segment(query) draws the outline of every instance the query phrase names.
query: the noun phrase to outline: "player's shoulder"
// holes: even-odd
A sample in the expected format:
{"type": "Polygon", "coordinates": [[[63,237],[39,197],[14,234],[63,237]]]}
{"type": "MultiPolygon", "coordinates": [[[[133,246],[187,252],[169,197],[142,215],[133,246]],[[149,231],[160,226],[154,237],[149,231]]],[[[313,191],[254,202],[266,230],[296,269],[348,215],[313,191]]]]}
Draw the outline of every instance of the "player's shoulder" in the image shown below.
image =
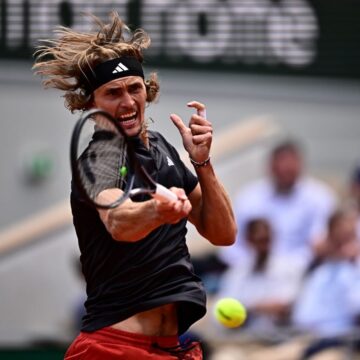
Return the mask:
{"type": "Polygon", "coordinates": [[[160,132],[153,130],[148,130],[148,136],[150,140],[160,140],[165,142],[168,143],[168,142],[165,138],[160,132]]]}
{"type": "Polygon", "coordinates": [[[157,146],[167,150],[168,151],[173,154],[177,154],[177,150],[175,148],[160,132],[152,130],[149,130],[148,133],[149,138],[150,142],[152,142],[156,143],[157,146]]]}
{"type": "Polygon", "coordinates": [[[159,142],[166,145],[167,146],[171,146],[171,145],[161,133],[157,131],[152,130],[148,130],[148,135],[149,139],[151,142],[155,142],[159,143],[159,142]]]}

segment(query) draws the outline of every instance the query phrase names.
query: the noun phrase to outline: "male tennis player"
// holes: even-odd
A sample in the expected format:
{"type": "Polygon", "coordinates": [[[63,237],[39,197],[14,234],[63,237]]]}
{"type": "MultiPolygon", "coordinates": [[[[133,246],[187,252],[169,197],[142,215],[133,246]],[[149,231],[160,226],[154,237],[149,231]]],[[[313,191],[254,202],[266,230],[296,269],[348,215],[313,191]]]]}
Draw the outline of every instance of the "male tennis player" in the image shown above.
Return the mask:
{"type": "MultiPolygon", "coordinates": [[[[87,205],[73,187],[71,197],[73,219],[80,246],[82,268],[87,284],[86,314],[83,319],[81,332],[67,351],[65,359],[165,359],[202,359],[200,345],[179,346],[178,337],[206,313],[206,302],[205,291],[199,278],[194,274],[185,240],[187,219],[195,225],[199,233],[215,245],[231,245],[235,240],[236,227],[229,198],[216,176],[210,160],[210,150],[212,139],[212,125],[204,116],[204,105],[194,100],[187,105],[197,111],[186,126],[179,116],[172,114],[171,119],[178,129],[195,170],[197,177],[185,167],[176,151],[160,133],[148,130],[145,118],[145,106],[156,98],[159,88],[156,75],[152,73],[149,80],[145,80],[141,63],[143,59],[142,50],[149,46],[151,40],[143,30],[137,30],[132,35],[115,11],[107,25],[93,17],[98,28],[94,33],[79,32],[66,28],[58,28],[57,37],[38,49],[38,59],[34,67],[37,73],[47,77],[43,84],[65,91],[66,106],[72,111],[100,108],[108,112],[119,121],[126,134],[140,139],[137,150],[139,157],[156,181],[169,188],[178,196],[176,201],[165,203],[152,199],[139,202],[131,199],[113,210],[97,210],[87,205]]],[[[122,189],[109,189],[104,196],[115,196],[122,189]]]]}

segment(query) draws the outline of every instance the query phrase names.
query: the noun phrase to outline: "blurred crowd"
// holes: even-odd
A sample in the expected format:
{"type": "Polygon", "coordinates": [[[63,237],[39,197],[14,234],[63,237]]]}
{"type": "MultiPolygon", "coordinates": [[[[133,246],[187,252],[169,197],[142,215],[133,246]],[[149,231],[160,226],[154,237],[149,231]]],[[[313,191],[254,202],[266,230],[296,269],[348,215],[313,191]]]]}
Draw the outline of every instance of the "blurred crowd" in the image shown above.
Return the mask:
{"type": "Polygon", "coordinates": [[[266,177],[243,187],[234,201],[234,205],[238,228],[237,242],[232,246],[222,249],[210,258],[195,260],[195,267],[214,299],[226,297],[236,298],[244,304],[248,312],[246,323],[241,328],[229,329],[214,324],[219,335],[229,335],[236,341],[232,344],[214,347],[207,357],[212,360],[295,360],[312,359],[321,360],[360,359],[358,324],[360,317],[360,165],[354,167],[353,174],[348,174],[349,180],[345,196],[337,193],[326,183],[309,175],[306,169],[303,149],[295,140],[286,140],[276,145],[268,156],[266,177]]]}

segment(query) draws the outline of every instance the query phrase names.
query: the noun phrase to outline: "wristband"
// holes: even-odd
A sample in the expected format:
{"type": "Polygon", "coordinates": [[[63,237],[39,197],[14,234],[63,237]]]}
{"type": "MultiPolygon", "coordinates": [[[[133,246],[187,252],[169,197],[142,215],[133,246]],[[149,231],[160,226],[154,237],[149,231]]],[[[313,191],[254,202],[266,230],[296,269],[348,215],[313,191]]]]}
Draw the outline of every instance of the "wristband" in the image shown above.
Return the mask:
{"type": "Polygon", "coordinates": [[[210,157],[211,159],[210,155],[205,161],[201,162],[198,162],[194,161],[190,156],[189,158],[191,162],[195,168],[204,167],[208,165],[210,161],[210,157]]]}

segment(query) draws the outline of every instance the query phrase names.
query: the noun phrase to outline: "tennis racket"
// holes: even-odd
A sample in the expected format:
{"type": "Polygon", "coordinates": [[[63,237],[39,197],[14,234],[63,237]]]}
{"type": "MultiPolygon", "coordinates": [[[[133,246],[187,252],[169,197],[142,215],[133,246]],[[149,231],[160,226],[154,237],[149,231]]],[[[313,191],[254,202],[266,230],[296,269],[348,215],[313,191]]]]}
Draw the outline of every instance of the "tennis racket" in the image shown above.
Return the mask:
{"type": "Polygon", "coordinates": [[[128,137],[115,119],[105,111],[98,109],[93,109],[84,113],[76,123],[71,137],[70,158],[73,181],[76,189],[84,200],[97,208],[108,209],[116,207],[123,203],[126,199],[139,194],[148,194],[162,202],[177,201],[177,196],[167,188],[155,182],[140,162],[135,151],[135,138],[128,137]],[[144,187],[134,189],[134,182],[136,177],[141,177],[141,183],[144,187]],[[106,190],[121,189],[122,191],[112,191],[106,194],[106,190]]]}

